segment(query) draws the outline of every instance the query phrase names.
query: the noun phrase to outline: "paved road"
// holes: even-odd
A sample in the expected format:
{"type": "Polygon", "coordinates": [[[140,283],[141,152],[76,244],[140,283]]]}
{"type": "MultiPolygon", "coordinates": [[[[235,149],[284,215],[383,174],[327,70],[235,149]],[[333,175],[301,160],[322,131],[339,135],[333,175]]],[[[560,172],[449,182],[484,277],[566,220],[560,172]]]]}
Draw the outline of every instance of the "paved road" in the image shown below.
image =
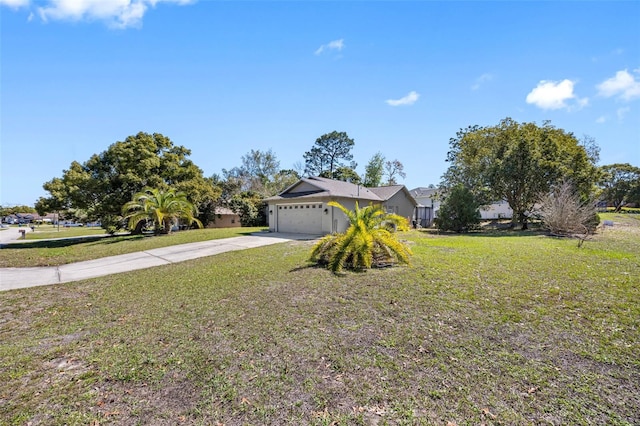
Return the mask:
{"type": "Polygon", "coordinates": [[[18,240],[22,237],[21,231],[25,231],[25,233],[32,232],[29,227],[11,227],[0,230],[0,246],[13,241],[18,240]]]}
{"type": "MultiPolygon", "coordinates": [[[[248,236],[243,236],[178,245],[87,261],[53,267],[9,268],[0,268],[0,291],[70,282],[118,273],[174,263],[197,258],[215,255],[220,253],[258,247],[296,240],[311,240],[319,237],[311,235],[268,233],[259,233],[248,236]]],[[[5,229],[0,234],[10,231],[5,229]]]]}

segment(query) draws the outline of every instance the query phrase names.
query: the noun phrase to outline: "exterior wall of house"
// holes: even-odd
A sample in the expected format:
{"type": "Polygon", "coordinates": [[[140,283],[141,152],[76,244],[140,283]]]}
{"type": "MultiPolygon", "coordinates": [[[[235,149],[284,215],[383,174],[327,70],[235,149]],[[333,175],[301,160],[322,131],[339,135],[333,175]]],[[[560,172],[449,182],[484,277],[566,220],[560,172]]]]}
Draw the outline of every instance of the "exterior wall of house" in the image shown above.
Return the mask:
{"type": "Polygon", "coordinates": [[[480,208],[481,219],[487,220],[494,219],[511,219],[513,216],[513,210],[509,206],[508,202],[503,200],[480,208]]]}
{"type": "MultiPolygon", "coordinates": [[[[305,201],[302,199],[282,200],[275,201],[268,203],[268,223],[270,232],[278,232],[278,219],[279,207],[287,205],[287,206],[305,203],[322,203],[321,210],[321,228],[323,234],[338,233],[345,232],[348,228],[350,224],[345,214],[339,208],[326,205],[330,201],[336,201],[348,209],[354,210],[356,199],[336,198],[332,200],[326,198],[321,199],[315,199],[315,201],[305,201]]],[[[369,206],[370,200],[359,200],[359,207],[369,206]]]]}
{"type": "Polygon", "coordinates": [[[267,220],[270,233],[271,232],[276,232],[277,214],[277,210],[276,203],[274,202],[270,202],[267,206],[267,220]]]}
{"type": "MultiPolygon", "coordinates": [[[[323,216],[323,231],[327,233],[331,233],[335,232],[340,233],[345,232],[349,226],[349,222],[347,216],[338,208],[329,206],[328,220],[328,224],[323,216]]],[[[354,210],[356,200],[350,199],[336,199],[332,201],[336,201],[349,210],[354,210]]],[[[358,206],[362,206],[362,201],[360,201],[358,206]]]]}
{"type": "Polygon", "coordinates": [[[394,213],[398,215],[406,218],[409,222],[411,224],[415,214],[414,209],[414,205],[407,195],[404,191],[399,191],[390,198],[383,205],[384,210],[389,213],[394,213]]]}
{"type": "Polygon", "coordinates": [[[316,191],[319,189],[318,188],[306,182],[300,182],[300,184],[290,190],[289,193],[307,192],[312,191],[316,191]]]}
{"type": "Polygon", "coordinates": [[[215,221],[207,225],[207,228],[223,228],[240,227],[241,225],[239,216],[234,214],[233,215],[227,214],[215,215],[215,221]]]}

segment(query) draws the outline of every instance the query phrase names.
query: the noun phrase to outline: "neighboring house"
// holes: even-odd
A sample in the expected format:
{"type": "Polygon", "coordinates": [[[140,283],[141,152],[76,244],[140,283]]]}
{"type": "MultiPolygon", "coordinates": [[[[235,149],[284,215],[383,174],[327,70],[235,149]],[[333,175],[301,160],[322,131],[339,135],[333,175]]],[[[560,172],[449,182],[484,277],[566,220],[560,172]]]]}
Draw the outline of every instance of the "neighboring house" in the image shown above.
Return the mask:
{"type": "MultiPolygon", "coordinates": [[[[441,203],[437,196],[438,188],[419,187],[409,191],[418,204],[416,217],[424,220],[419,223],[423,226],[430,226],[433,219],[437,217],[441,203]],[[431,208],[431,218],[429,215],[428,208],[431,208]],[[425,221],[429,225],[424,225],[425,221]],[[427,218],[430,220],[425,220],[427,218]]],[[[495,202],[480,208],[481,220],[501,219],[511,219],[513,215],[513,211],[505,200],[495,202]]]]}
{"type": "Polygon", "coordinates": [[[511,219],[513,216],[513,211],[506,200],[502,200],[482,207],[480,208],[481,220],[502,219],[511,219]]]}
{"type": "Polygon", "coordinates": [[[214,212],[215,216],[214,222],[207,225],[207,228],[222,228],[239,227],[241,226],[240,217],[238,214],[234,213],[231,209],[224,207],[216,207],[214,212]]]}
{"type": "Polygon", "coordinates": [[[267,198],[269,230],[273,232],[302,233],[318,235],[346,231],[349,226],[348,219],[340,209],[327,205],[331,201],[338,202],[346,208],[354,210],[356,201],[361,208],[371,204],[382,206],[386,209],[392,209],[402,213],[409,212],[406,216],[412,216],[415,203],[406,189],[400,185],[389,187],[370,189],[360,185],[319,177],[303,178],[276,196],[267,198]],[[382,196],[374,191],[378,190],[382,196]]]}
{"type": "Polygon", "coordinates": [[[40,219],[40,216],[34,213],[16,213],[7,216],[2,219],[3,223],[14,224],[29,224],[36,221],[40,219]]]}
{"type": "Polygon", "coordinates": [[[388,213],[393,213],[406,218],[410,225],[414,217],[415,209],[419,204],[415,200],[404,185],[390,185],[392,186],[387,186],[372,188],[369,189],[379,196],[383,200],[382,207],[388,213]]]}
{"type": "Polygon", "coordinates": [[[437,213],[440,207],[440,202],[436,195],[438,190],[437,188],[419,187],[409,191],[411,195],[419,205],[416,208],[416,214],[415,216],[418,222],[421,227],[427,227],[431,226],[435,217],[437,217],[437,213]]]}

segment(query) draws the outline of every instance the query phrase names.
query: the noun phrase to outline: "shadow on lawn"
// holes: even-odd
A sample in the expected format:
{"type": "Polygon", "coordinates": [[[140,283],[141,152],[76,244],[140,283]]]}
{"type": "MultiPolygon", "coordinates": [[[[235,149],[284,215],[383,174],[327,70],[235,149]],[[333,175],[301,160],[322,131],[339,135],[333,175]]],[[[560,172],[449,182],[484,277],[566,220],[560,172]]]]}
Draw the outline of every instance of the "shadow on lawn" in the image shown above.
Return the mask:
{"type": "MultiPolygon", "coordinates": [[[[90,245],[107,245],[125,242],[138,241],[142,239],[157,237],[157,238],[170,237],[177,234],[162,234],[147,233],[136,235],[129,234],[109,235],[102,234],[74,237],[69,237],[57,239],[35,240],[27,242],[13,243],[2,244],[2,249],[43,249],[62,248],[87,243],[94,243],[90,245]]],[[[238,232],[237,235],[248,236],[256,234],[256,230],[251,231],[248,230],[243,232],[238,232]]]]}
{"type": "Polygon", "coordinates": [[[11,243],[3,245],[2,249],[23,249],[52,248],[62,248],[92,242],[96,245],[101,244],[111,244],[124,241],[132,240],[136,240],[147,237],[143,235],[129,236],[131,235],[116,235],[112,236],[106,235],[98,235],[96,236],[91,236],[73,237],[57,239],[39,240],[35,240],[31,242],[11,243]]]}

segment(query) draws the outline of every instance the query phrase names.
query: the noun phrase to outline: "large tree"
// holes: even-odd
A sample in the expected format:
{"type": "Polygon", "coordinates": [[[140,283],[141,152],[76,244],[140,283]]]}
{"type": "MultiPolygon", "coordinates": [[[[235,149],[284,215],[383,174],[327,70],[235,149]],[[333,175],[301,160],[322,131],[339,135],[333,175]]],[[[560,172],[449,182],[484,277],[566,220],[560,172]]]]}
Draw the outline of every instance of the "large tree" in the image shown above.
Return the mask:
{"type": "Polygon", "coordinates": [[[483,204],[502,199],[506,200],[514,212],[513,222],[522,224],[523,229],[527,228],[528,215],[541,195],[548,193],[553,185],[564,179],[571,182],[580,194],[585,198],[589,196],[597,177],[597,169],[593,161],[593,157],[573,134],[557,128],[546,122],[541,126],[531,123],[519,123],[507,117],[496,126],[484,127],[474,126],[459,130],[455,138],[450,138],[450,150],[446,158],[450,165],[443,178],[444,189],[460,184],[472,189],[476,198],[483,204]]]}
{"type": "Polygon", "coordinates": [[[640,168],[633,166],[628,163],[615,163],[617,164],[605,165],[600,168],[601,174],[598,184],[602,190],[601,199],[614,206],[615,211],[619,211],[627,202],[636,202],[640,188],[640,168]]]}
{"type": "Polygon", "coordinates": [[[341,132],[333,131],[318,138],[312,148],[303,155],[305,162],[305,174],[310,175],[322,176],[330,178],[334,178],[336,172],[339,168],[347,166],[345,162],[349,161],[351,169],[356,169],[356,164],[352,162],[353,158],[351,151],[355,143],[353,139],[349,138],[346,132],[341,132]]]}
{"type": "Polygon", "coordinates": [[[178,191],[185,191],[188,201],[197,206],[219,196],[219,192],[211,183],[204,179],[202,172],[188,157],[191,153],[186,147],[174,145],[170,139],[158,133],[150,134],[142,132],[128,137],[111,145],[106,151],[94,155],[84,163],[74,161],[61,178],[55,178],[43,185],[51,196],[38,200],[36,208],[67,209],[81,209],[89,220],[100,220],[104,229],[115,230],[121,222],[121,209],[124,204],[131,200],[132,196],[146,187],[152,187],[161,190],[174,189],[178,191]]]}
{"type": "Polygon", "coordinates": [[[233,168],[229,170],[223,169],[223,174],[227,180],[235,181],[242,191],[253,191],[266,196],[272,195],[270,185],[275,179],[276,174],[278,174],[280,164],[275,154],[270,150],[264,152],[259,150],[252,150],[241,158],[242,162],[241,166],[233,168]]]}

